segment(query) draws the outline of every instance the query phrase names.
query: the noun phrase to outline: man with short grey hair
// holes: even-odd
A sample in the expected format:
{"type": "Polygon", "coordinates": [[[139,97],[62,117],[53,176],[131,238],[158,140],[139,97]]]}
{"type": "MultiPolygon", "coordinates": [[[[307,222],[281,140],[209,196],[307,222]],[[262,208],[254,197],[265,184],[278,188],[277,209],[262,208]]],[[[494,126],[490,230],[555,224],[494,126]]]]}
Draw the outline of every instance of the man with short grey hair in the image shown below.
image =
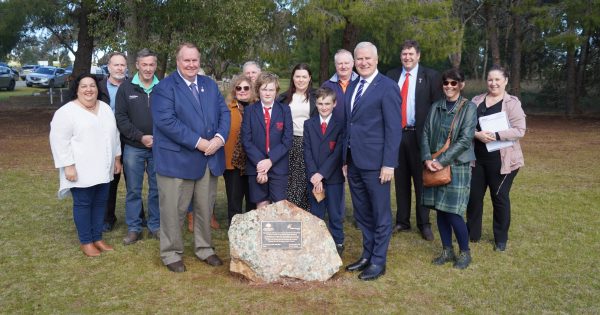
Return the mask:
{"type": "Polygon", "coordinates": [[[262,71],[260,67],[256,62],[252,61],[247,61],[243,66],[243,73],[246,77],[250,78],[253,84],[255,83],[258,77],[261,73],[262,71]]]}
{"type": "Polygon", "coordinates": [[[144,173],[147,173],[148,187],[148,219],[147,224],[150,238],[159,239],[160,218],[155,170],[152,148],[153,144],[153,127],[150,103],[152,89],[159,81],[155,74],[157,66],[157,54],[145,48],[138,52],[136,60],[136,67],[138,71],[131,80],[124,82],[117,91],[115,116],[121,136],[121,142],[124,143],[123,160],[127,180],[126,184],[127,192],[125,204],[125,215],[128,232],[122,243],[126,245],[133,244],[141,238],[142,226],[142,220],[140,216],[142,209],[142,192],[144,173]]]}

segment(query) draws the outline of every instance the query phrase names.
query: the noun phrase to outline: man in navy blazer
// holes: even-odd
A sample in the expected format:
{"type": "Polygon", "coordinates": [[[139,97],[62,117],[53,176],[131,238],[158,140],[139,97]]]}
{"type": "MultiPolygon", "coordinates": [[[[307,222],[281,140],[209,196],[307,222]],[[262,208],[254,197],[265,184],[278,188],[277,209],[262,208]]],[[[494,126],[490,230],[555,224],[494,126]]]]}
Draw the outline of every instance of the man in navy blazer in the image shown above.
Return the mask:
{"type": "Polygon", "coordinates": [[[429,209],[421,205],[421,196],[423,188],[422,176],[423,166],[420,157],[420,141],[423,131],[424,124],[432,103],[436,101],[442,97],[442,80],[439,72],[419,64],[420,56],[419,44],[413,40],[406,40],[401,47],[401,58],[402,66],[391,70],[386,74],[402,89],[408,73],[406,110],[407,114],[405,118],[398,165],[395,171],[395,185],[397,209],[396,222],[393,232],[404,231],[409,231],[411,227],[410,221],[411,209],[411,177],[414,185],[416,203],[415,210],[417,226],[425,240],[432,241],[433,235],[429,218],[429,209]]]}
{"type": "Polygon", "coordinates": [[[160,220],[160,253],[162,261],[170,271],[177,272],[186,271],[182,258],[184,247],[181,227],[191,200],[194,208],[194,252],[197,257],[212,266],[221,265],[221,261],[214,251],[211,238],[210,218],[216,194],[218,176],[223,174],[225,167],[224,153],[222,148],[228,136],[230,121],[230,113],[215,82],[205,76],[198,75],[200,64],[200,54],[195,44],[183,43],[177,50],[177,70],[159,83],[153,90],[151,105],[154,127],[154,144],[153,151],[156,169],[159,194],[160,220]]]}
{"type": "Polygon", "coordinates": [[[362,280],[373,280],[384,274],[385,270],[387,253],[392,231],[390,191],[390,183],[397,165],[399,148],[402,135],[400,110],[401,100],[398,85],[392,80],[378,72],[377,67],[378,60],[377,49],[371,42],[360,42],[354,50],[355,66],[360,77],[350,85],[346,98],[346,131],[343,151],[354,211],[354,215],[363,237],[363,251],[360,259],[345,268],[349,271],[362,271],[358,278],[362,280]]]}

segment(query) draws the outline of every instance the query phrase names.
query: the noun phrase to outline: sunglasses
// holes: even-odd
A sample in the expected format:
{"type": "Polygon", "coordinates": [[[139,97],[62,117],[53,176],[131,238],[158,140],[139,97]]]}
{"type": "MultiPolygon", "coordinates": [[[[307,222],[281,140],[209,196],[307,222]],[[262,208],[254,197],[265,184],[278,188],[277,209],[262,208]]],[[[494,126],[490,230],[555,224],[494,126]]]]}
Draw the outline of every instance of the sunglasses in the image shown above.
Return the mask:
{"type": "Polygon", "coordinates": [[[458,85],[458,82],[456,81],[444,81],[443,84],[444,86],[448,86],[449,85],[453,86],[453,87],[458,85]]]}
{"type": "Polygon", "coordinates": [[[250,86],[236,86],[235,89],[237,91],[241,91],[243,89],[244,91],[248,91],[250,90],[250,86]]]}

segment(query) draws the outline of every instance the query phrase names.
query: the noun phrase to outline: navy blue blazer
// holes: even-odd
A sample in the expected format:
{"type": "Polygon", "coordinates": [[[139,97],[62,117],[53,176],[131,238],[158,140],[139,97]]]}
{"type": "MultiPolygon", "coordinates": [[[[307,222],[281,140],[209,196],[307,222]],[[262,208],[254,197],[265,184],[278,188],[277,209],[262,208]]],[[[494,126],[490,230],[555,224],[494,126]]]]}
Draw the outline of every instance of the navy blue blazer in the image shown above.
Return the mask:
{"type": "Polygon", "coordinates": [[[275,101],[272,107],[269,133],[270,149],[268,155],[266,151],[266,127],[262,105],[259,101],[245,108],[241,134],[243,147],[247,156],[246,170],[246,174],[251,175],[256,175],[256,165],[262,160],[268,157],[272,162],[272,166],[269,172],[278,175],[287,175],[289,170],[289,151],[292,147],[293,131],[293,125],[290,107],[275,101]]]}
{"type": "Polygon", "coordinates": [[[398,84],[379,72],[369,85],[351,112],[351,99],[360,82],[361,78],[351,82],[345,95],[346,113],[346,127],[343,151],[344,164],[346,164],[347,151],[350,145],[353,163],[359,168],[365,170],[380,170],[382,166],[395,168],[398,163],[399,146],[402,134],[400,105],[401,99],[398,84]]]}
{"type": "Polygon", "coordinates": [[[230,112],[215,82],[206,76],[197,75],[197,81],[200,98],[200,105],[196,100],[188,86],[178,72],[174,72],[154,87],[151,100],[151,106],[153,121],[153,133],[154,139],[153,150],[154,162],[157,173],[164,176],[186,179],[197,180],[203,177],[207,166],[213,175],[218,176],[223,174],[225,167],[224,151],[221,147],[214,155],[208,156],[195,148],[199,138],[210,140],[218,133],[227,140],[230,123],[230,112]]]}
{"type": "Polygon", "coordinates": [[[303,140],[304,148],[304,157],[309,181],[312,176],[316,173],[321,174],[324,178],[323,183],[328,184],[338,184],[344,182],[344,177],[342,171],[342,152],[343,130],[343,125],[337,122],[334,117],[331,118],[327,127],[325,134],[322,134],[320,116],[316,116],[309,119],[304,122],[303,140]]]}

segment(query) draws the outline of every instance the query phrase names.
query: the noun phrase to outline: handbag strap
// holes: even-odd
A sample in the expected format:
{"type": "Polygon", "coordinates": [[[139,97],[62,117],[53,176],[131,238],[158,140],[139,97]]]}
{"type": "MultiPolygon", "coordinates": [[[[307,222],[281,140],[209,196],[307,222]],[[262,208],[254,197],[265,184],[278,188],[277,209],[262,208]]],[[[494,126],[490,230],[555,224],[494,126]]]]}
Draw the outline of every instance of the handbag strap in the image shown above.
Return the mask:
{"type": "Polygon", "coordinates": [[[460,96],[459,101],[458,107],[455,115],[451,123],[450,130],[449,134],[443,147],[432,155],[433,158],[435,158],[448,149],[451,142],[451,137],[453,132],[456,119],[460,112],[463,106],[467,101],[464,97],[460,96]]]}

